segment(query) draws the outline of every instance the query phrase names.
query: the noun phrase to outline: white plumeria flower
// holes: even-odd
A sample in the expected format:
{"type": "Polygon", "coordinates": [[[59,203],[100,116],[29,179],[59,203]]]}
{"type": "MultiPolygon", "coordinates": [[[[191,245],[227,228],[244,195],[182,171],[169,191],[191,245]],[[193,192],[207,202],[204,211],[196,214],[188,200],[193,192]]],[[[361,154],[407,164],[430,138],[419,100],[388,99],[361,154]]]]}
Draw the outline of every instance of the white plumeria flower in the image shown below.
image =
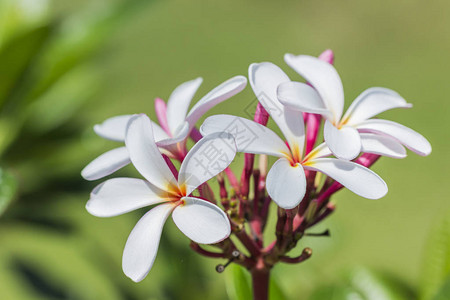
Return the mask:
{"type": "Polygon", "coordinates": [[[296,207],[304,197],[306,189],[306,181],[304,169],[319,171],[333,178],[353,192],[365,198],[376,199],[383,197],[387,192],[387,187],[384,181],[372,171],[354,162],[325,157],[332,155],[325,143],[320,145],[305,157],[303,157],[304,142],[305,138],[303,117],[301,112],[282,105],[278,100],[276,91],[279,84],[290,81],[288,77],[280,68],[273,64],[265,62],[251,65],[249,69],[249,81],[258,99],[276,123],[285,137],[287,144],[275,133],[267,127],[247,119],[229,115],[218,115],[207,118],[201,127],[200,132],[205,135],[217,132],[225,132],[233,135],[236,141],[237,151],[249,153],[269,155],[279,157],[268,173],[266,183],[268,193],[277,205],[285,209],[290,209],[296,207]]]}
{"type": "MultiPolygon", "coordinates": [[[[168,130],[166,131],[154,122],[152,122],[153,133],[158,146],[164,153],[171,157],[175,156],[180,149],[184,148],[187,138],[197,122],[208,110],[243,90],[247,83],[247,79],[243,76],[235,76],[221,84],[212,90],[197,102],[188,113],[189,106],[192,99],[202,82],[202,78],[198,78],[184,83],[178,86],[172,93],[169,98],[167,106],[167,120],[168,130]]],[[[84,168],[81,173],[83,177],[88,180],[96,180],[111,174],[130,163],[130,158],[126,147],[119,147],[104,153],[95,159],[84,168]]],[[[94,125],[94,131],[100,136],[106,139],[121,142],[125,142],[125,134],[127,123],[133,115],[122,115],[107,119],[101,124],[94,125]]]]}
{"type": "MultiPolygon", "coordinates": [[[[326,143],[336,157],[349,160],[356,158],[362,150],[364,153],[366,144],[385,143],[391,138],[391,143],[399,142],[417,154],[425,156],[431,153],[431,145],[423,136],[409,128],[391,121],[371,118],[380,113],[393,108],[408,108],[412,106],[408,103],[397,93],[389,89],[377,87],[370,88],[359,94],[342,118],[344,103],[344,94],[342,84],[339,76],[333,65],[311,56],[286,54],[285,59],[286,63],[308,81],[316,90],[310,89],[308,85],[298,82],[285,82],[278,87],[278,98],[280,102],[289,107],[304,112],[319,114],[325,118],[324,137],[326,143]]],[[[405,150],[397,147],[401,152],[392,151],[390,156],[399,158],[406,156],[405,150]]]]}
{"type": "Polygon", "coordinates": [[[94,189],[86,206],[87,210],[93,215],[101,217],[109,217],[119,215],[146,206],[158,204],[142,217],[132,231],[128,239],[124,250],[122,266],[125,274],[133,280],[137,282],[145,278],[152,266],[156,255],[163,226],[170,213],[176,226],[191,240],[198,243],[209,244],[220,242],[230,235],[230,225],[227,215],[217,206],[209,202],[195,197],[189,196],[197,187],[222,171],[231,163],[236,153],[235,142],[231,135],[217,134],[207,136],[200,140],[189,152],[181,165],[177,181],[166,163],[155,143],[150,119],[144,115],[138,115],[131,118],[125,136],[125,141],[132,163],[146,180],[131,178],[116,178],[105,181],[94,189]],[[210,160],[215,153],[215,161],[210,160]]]}

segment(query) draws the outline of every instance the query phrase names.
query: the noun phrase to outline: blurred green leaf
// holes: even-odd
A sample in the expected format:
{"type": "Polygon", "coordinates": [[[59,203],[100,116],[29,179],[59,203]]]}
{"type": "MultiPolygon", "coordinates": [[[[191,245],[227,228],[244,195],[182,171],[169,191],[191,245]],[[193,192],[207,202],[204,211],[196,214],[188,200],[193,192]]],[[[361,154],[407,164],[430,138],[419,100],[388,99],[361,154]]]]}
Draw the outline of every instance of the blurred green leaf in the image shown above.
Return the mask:
{"type": "Polygon", "coordinates": [[[372,300],[382,299],[389,300],[409,300],[415,298],[412,294],[411,290],[399,281],[392,278],[370,270],[365,268],[356,268],[351,274],[350,285],[363,296],[363,299],[372,300]]]}
{"type": "Polygon", "coordinates": [[[355,300],[365,300],[360,294],[351,288],[347,286],[341,285],[343,286],[338,285],[334,286],[321,287],[316,290],[310,295],[309,300],[350,300],[348,299],[355,300]]]}
{"type": "Polygon", "coordinates": [[[244,268],[239,265],[235,264],[231,264],[226,271],[226,288],[228,296],[232,300],[245,300],[252,299],[251,280],[249,272],[244,268]]]}
{"type": "Polygon", "coordinates": [[[417,299],[413,291],[401,281],[395,278],[365,268],[359,267],[348,274],[346,280],[340,284],[318,287],[312,294],[308,300],[344,300],[348,299],[363,300],[406,300],[417,299]]]}
{"type": "MultiPolygon", "coordinates": [[[[53,25],[47,25],[36,28],[33,28],[13,38],[0,49],[0,62],[2,66],[0,73],[0,107],[4,106],[7,100],[11,98],[16,93],[24,93],[21,86],[25,81],[25,73],[30,70],[30,67],[33,63],[48,40],[53,29],[53,25]]],[[[12,105],[17,106],[18,102],[12,105]]]]}
{"type": "Polygon", "coordinates": [[[17,183],[14,177],[3,169],[1,167],[0,170],[0,217],[6,209],[9,204],[13,199],[17,192],[17,187],[18,189],[17,183]]]}
{"type": "Polygon", "coordinates": [[[66,74],[41,97],[27,107],[29,118],[26,125],[28,130],[38,133],[43,133],[51,130],[63,125],[71,119],[82,106],[93,94],[98,85],[99,77],[95,69],[88,66],[83,66],[77,68],[66,74]]]}
{"type": "Polygon", "coordinates": [[[44,94],[54,83],[66,73],[84,62],[99,50],[101,45],[115,28],[119,25],[121,21],[137,8],[152,1],[138,0],[131,0],[117,3],[113,5],[102,5],[99,7],[87,9],[84,13],[69,17],[60,27],[59,34],[43,58],[41,69],[45,70],[36,86],[30,95],[29,102],[44,94]]]}
{"type": "Polygon", "coordinates": [[[49,0],[0,0],[0,46],[6,42],[10,37],[15,35],[19,32],[27,29],[28,28],[35,27],[44,22],[48,16],[49,8],[49,0]]]}
{"type": "Polygon", "coordinates": [[[80,299],[84,300],[105,299],[121,299],[119,291],[97,267],[91,262],[82,249],[83,241],[78,238],[70,238],[59,232],[49,230],[39,226],[30,226],[15,224],[14,226],[3,224],[0,230],[0,268],[10,272],[1,272],[0,277],[2,284],[0,299],[80,299]],[[70,261],[70,267],[67,266],[70,261]]]}
{"type": "Polygon", "coordinates": [[[438,291],[433,300],[446,300],[450,299],[450,277],[448,277],[444,283],[438,291]]]}
{"type": "Polygon", "coordinates": [[[270,278],[269,295],[269,300],[287,300],[287,298],[280,286],[279,284],[278,277],[276,277],[273,273],[270,278]]]}
{"type": "Polygon", "coordinates": [[[436,294],[439,288],[443,285],[445,281],[450,275],[450,212],[447,212],[443,219],[433,227],[427,244],[423,266],[421,285],[421,299],[427,300],[432,299],[436,294]]]}

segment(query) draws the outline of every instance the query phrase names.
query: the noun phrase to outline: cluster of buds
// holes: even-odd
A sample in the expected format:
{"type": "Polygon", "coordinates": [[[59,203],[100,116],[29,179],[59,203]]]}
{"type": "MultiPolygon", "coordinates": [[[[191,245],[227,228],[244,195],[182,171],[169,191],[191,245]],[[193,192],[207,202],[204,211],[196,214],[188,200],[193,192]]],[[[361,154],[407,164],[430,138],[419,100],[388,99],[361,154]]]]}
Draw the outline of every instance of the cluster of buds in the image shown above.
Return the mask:
{"type": "MultiPolygon", "coordinates": [[[[378,175],[369,169],[381,156],[403,159],[406,155],[405,147],[422,156],[428,155],[432,148],[423,136],[407,127],[391,121],[371,118],[388,109],[412,107],[398,93],[385,88],[370,88],[359,95],[343,116],[344,97],[342,83],[333,65],[333,53],[329,49],[318,57],[286,55],[285,62],[305,79],[306,83],[292,81],[278,66],[267,62],[250,65],[248,79],[258,101],[253,120],[225,114],[208,117],[197,131],[196,123],[210,108],[242,91],[248,80],[243,76],[236,76],[218,86],[197,102],[188,113],[188,107],[202,81],[200,78],[181,84],[170,95],[167,105],[160,99],[154,100],[159,126],[144,114],[113,117],[94,127],[96,134],[108,139],[125,142],[123,146],[104,153],[89,164],[82,172],[84,179],[93,180],[107,176],[131,162],[145,179],[125,178],[108,179],[94,189],[86,207],[91,214],[102,217],[116,216],[145,206],[156,205],[141,218],[128,238],[123,255],[123,271],[134,281],[141,281],[150,270],[155,259],[164,223],[171,213],[175,224],[191,241],[190,246],[195,252],[208,257],[226,259],[227,263],[216,266],[217,272],[223,272],[230,263],[242,265],[250,271],[253,279],[255,299],[266,299],[270,269],[278,262],[299,263],[309,258],[313,251],[306,247],[299,256],[293,257],[288,254],[304,235],[314,235],[307,230],[329,216],[335,209],[329,198],[344,187],[364,198],[379,199],[387,193],[387,185],[378,175]],[[229,167],[238,152],[244,153],[244,167],[239,177],[229,167]],[[277,219],[275,228],[266,228],[272,201],[277,205],[277,219]],[[280,128],[283,138],[266,126],[270,118],[280,128]],[[268,229],[274,232],[272,241],[265,241],[263,233],[268,229]],[[186,142],[189,137],[196,143],[188,152],[186,142]],[[275,156],[277,160],[269,169],[268,156],[275,156]],[[324,142],[318,142],[322,122],[324,142]],[[218,185],[219,197],[215,197],[213,185],[218,185]],[[232,234],[239,240],[239,245],[231,239],[232,234]],[[181,165],[177,170],[173,161],[178,161],[181,165]],[[206,249],[202,244],[211,244],[206,249]]],[[[329,235],[327,231],[318,235],[329,235]]]]}

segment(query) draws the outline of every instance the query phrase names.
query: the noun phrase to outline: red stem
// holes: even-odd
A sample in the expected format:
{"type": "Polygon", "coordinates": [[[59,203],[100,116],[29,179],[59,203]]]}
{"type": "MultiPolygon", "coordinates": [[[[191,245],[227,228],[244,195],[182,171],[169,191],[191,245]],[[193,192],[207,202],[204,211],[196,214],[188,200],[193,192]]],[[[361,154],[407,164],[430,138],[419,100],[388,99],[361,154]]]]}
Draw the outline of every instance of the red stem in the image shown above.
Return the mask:
{"type": "Polygon", "coordinates": [[[280,257],[280,261],[284,262],[285,263],[293,264],[302,262],[309,258],[312,254],[312,250],[309,248],[305,248],[300,256],[292,258],[293,257],[284,256],[280,257]]]}
{"type": "Polygon", "coordinates": [[[268,300],[269,290],[269,285],[270,271],[266,268],[255,268],[251,270],[252,283],[253,291],[253,299],[256,300],[268,300]]]}
{"type": "Polygon", "coordinates": [[[239,192],[239,184],[232,170],[228,167],[224,170],[224,171],[228,178],[231,186],[232,186],[235,191],[236,194],[240,193],[239,192]]]}
{"type": "Polygon", "coordinates": [[[259,256],[261,252],[258,246],[248,235],[243,228],[241,231],[235,233],[236,236],[247,249],[253,257],[257,257],[259,256]]]}
{"type": "Polygon", "coordinates": [[[190,137],[196,142],[197,142],[203,137],[196,127],[193,127],[192,132],[191,130],[190,137]]]}
{"type": "Polygon", "coordinates": [[[214,258],[225,258],[225,256],[223,253],[211,252],[204,249],[199,245],[193,242],[191,242],[190,245],[191,248],[196,252],[204,256],[214,258]]]}
{"type": "Polygon", "coordinates": [[[178,179],[178,171],[168,156],[164,154],[162,154],[163,157],[166,163],[176,179],[178,179]]]}

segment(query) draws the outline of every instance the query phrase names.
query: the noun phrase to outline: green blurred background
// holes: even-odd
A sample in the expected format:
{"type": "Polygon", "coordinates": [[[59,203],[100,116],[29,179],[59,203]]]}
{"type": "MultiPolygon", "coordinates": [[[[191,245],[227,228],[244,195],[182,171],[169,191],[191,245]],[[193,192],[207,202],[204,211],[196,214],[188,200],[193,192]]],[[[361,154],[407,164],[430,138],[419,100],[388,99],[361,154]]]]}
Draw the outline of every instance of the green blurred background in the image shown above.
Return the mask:
{"type": "MultiPolygon", "coordinates": [[[[93,158],[116,145],[95,136],[91,126],[115,115],[145,112],[154,118],[153,101],[156,96],[166,100],[175,86],[201,75],[205,80],[194,101],[233,75],[246,75],[250,62],[270,61],[278,64],[295,80],[301,79],[282,62],[284,53],[317,55],[329,47],[336,53],[335,65],[343,81],[347,107],[360,92],[373,85],[393,88],[415,106],[411,109],[386,112],[382,116],[413,128],[428,138],[433,147],[433,154],[424,158],[411,153],[404,160],[382,159],[373,167],[389,185],[389,195],[378,201],[366,200],[344,190],[333,197],[337,204],[337,212],[316,230],[331,229],[331,238],[306,237],[295,252],[306,246],[313,248],[313,258],[300,265],[277,265],[272,273],[277,285],[283,292],[275,297],[291,299],[449,299],[450,249],[450,203],[447,195],[449,134],[449,103],[450,2],[442,0],[425,2],[416,0],[392,1],[239,1],[161,0],[143,1],[74,1],[0,0],[0,215],[0,279],[0,299],[200,299],[245,299],[245,287],[239,287],[240,269],[230,269],[222,274],[214,272],[214,265],[224,262],[200,257],[189,249],[188,241],[170,221],[166,226],[156,263],[146,280],[138,284],[132,283],[121,271],[121,255],[127,236],[144,210],[109,219],[92,217],[84,209],[90,190],[99,182],[84,182],[79,175],[81,169],[93,158]],[[3,203],[13,198],[7,209],[3,203]]],[[[244,92],[216,107],[208,114],[229,113],[248,117],[256,103],[249,86],[244,92]]],[[[126,176],[137,175],[131,166],[117,173],[126,176]]],[[[239,170],[240,157],[233,167],[239,170]]]]}

